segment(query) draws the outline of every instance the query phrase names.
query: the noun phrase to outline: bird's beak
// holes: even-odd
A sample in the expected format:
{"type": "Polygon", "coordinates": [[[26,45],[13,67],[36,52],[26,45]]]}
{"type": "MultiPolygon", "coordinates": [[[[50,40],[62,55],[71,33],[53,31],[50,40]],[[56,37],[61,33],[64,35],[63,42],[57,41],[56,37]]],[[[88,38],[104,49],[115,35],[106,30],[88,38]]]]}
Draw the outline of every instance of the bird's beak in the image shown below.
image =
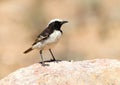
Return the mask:
{"type": "Polygon", "coordinates": [[[63,21],[60,23],[65,24],[63,23],[68,23],[68,21],[63,21]]]}

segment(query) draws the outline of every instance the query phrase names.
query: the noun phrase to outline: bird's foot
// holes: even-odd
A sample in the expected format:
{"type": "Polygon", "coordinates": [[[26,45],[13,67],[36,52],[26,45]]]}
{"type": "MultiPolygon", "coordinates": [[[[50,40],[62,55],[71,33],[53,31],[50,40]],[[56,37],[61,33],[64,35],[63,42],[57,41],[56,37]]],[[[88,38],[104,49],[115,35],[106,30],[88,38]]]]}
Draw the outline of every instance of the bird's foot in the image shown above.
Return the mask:
{"type": "Polygon", "coordinates": [[[49,64],[45,64],[45,62],[41,62],[42,66],[49,66],[49,64]]]}
{"type": "Polygon", "coordinates": [[[54,62],[56,62],[57,63],[61,61],[63,60],[60,60],[52,59],[49,61],[54,62]]]}
{"type": "Polygon", "coordinates": [[[56,61],[56,59],[52,59],[49,61],[56,61]]]}

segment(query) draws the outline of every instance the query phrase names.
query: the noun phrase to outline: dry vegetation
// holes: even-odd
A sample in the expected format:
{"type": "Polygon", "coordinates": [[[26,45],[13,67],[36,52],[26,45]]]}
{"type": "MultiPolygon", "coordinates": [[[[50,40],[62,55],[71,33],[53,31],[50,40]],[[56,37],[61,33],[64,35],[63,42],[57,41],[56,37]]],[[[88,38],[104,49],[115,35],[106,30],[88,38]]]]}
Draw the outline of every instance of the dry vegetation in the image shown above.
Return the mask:
{"type": "MultiPolygon", "coordinates": [[[[27,49],[32,43],[33,42],[35,37],[40,33],[49,21],[50,20],[54,18],[59,18],[64,19],[69,21],[69,24],[64,25],[64,35],[63,37],[57,46],[52,50],[56,51],[54,52],[57,59],[70,60],[81,60],[85,59],[102,58],[113,58],[120,59],[120,28],[119,30],[120,24],[120,0],[51,0],[0,0],[0,78],[1,78],[18,68],[24,66],[40,61],[38,52],[36,51],[32,52],[27,55],[23,55],[23,51],[27,49]]],[[[51,57],[47,51],[45,51],[44,56],[45,54],[45,59],[50,59],[50,56],[51,57]]]]}

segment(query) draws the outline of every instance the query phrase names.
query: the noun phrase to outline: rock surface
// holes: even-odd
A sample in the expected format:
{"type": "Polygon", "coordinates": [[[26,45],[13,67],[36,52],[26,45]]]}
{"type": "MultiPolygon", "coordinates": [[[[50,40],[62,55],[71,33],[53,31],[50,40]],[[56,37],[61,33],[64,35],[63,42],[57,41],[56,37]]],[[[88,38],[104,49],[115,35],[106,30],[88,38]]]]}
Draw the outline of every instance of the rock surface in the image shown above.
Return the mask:
{"type": "Polygon", "coordinates": [[[23,68],[20,69],[12,73],[6,77],[4,79],[0,80],[0,85],[120,85],[120,61],[116,60],[108,59],[96,59],[94,60],[77,61],[73,62],[75,61],[67,62],[69,61],[51,62],[47,62],[45,63],[50,65],[48,66],[41,66],[41,64],[39,63],[34,64],[30,66],[23,68]]]}

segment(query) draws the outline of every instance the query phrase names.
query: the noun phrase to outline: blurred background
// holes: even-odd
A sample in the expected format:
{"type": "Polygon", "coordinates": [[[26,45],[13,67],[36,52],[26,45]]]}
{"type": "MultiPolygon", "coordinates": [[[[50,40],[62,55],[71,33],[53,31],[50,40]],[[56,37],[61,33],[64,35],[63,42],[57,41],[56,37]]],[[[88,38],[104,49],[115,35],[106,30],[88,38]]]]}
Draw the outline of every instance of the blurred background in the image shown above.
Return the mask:
{"type": "MultiPolygon", "coordinates": [[[[0,79],[6,76],[17,69],[20,68],[42,61],[41,60],[39,56],[39,51],[35,50],[25,55],[23,53],[25,50],[29,48],[34,41],[36,37],[46,26],[51,19],[58,18],[69,21],[69,23],[62,26],[62,30],[64,31],[64,34],[57,46],[53,48],[54,56],[55,54],[56,59],[65,60],[76,60],[74,61],[83,60],[101,58],[109,58],[120,59],[120,0],[0,0],[0,79]]],[[[42,52],[44,56],[44,60],[48,60],[51,59],[51,54],[47,51],[42,52]]]]}

